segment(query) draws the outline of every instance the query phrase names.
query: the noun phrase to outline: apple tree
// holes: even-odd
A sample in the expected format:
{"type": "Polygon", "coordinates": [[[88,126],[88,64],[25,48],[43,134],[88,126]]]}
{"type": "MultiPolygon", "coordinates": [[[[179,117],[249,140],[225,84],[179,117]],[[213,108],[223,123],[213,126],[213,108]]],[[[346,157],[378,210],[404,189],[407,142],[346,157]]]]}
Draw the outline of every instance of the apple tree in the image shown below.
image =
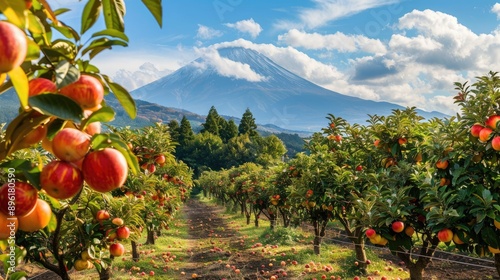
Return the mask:
{"type": "MultiPolygon", "coordinates": [[[[103,2],[88,1],[81,16],[82,21],[81,30],[77,31],[56,18],[61,14],[69,12],[68,9],[53,10],[47,1],[21,1],[7,0],[0,2],[0,10],[5,20],[0,21],[0,93],[13,89],[18,97],[20,106],[19,113],[6,127],[5,134],[0,143],[0,160],[4,175],[11,179],[15,197],[10,216],[18,221],[17,250],[25,250],[27,260],[37,262],[54,271],[63,279],[69,279],[68,270],[72,268],[83,268],[86,263],[76,261],[76,250],[82,250],[84,245],[93,244],[95,252],[101,252],[107,242],[96,244],[95,239],[79,241],[79,237],[89,237],[99,233],[92,228],[90,220],[95,218],[86,210],[90,205],[80,203],[93,196],[104,197],[106,193],[123,185],[129,172],[137,173],[139,168],[137,160],[123,140],[113,133],[102,133],[100,123],[112,121],[115,113],[112,108],[106,105],[105,96],[112,92],[132,119],[136,114],[135,103],[127,91],[91,63],[92,59],[115,46],[127,46],[128,39],[124,32],[125,3],[119,0],[103,2]],[[47,160],[35,157],[33,161],[16,157],[15,151],[37,146],[41,142],[44,150],[49,153],[47,160]],[[102,16],[105,29],[91,34],[87,33],[102,16]],[[85,217],[75,212],[80,206],[85,217]],[[32,209],[27,215],[20,211],[28,208],[32,209]],[[75,243],[81,241],[82,246],[70,246],[75,243]],[[82,226],[88,235],[81,235],[82,226]],[[37,255],[32,253],[32,249],[39,250],[37,255]],[[37,192],[33,196],[33,189],[26,185],[32,186],[37,192]]],[[[142,1],[161,26],[161,0],[142,1]]],[[[112,259],[100,254],[94,254],[97,270],[108,271],[112,259]]],[[[112,243],[109,254],[122,251],[118,243],[112,243]]],[[[100,278],[105,279],[111,276],[103,272],[100,278]]],[[[7,194],[7,199],[14,197],[7,194]]]]}
{"type": "Polygon", "coordinates": [[[478,78],[471,86],[468,82],[455,84],[458,91],[454,101],[460,106],[461,111],[455,130],[455,138],[448,154],[449,162],[447,169],[450,179],[440,190],[433,193],[436,202],[449,202],[453,197],[453,202],[430,205],[433,213],[432,220],[437,226],[449,226],[453,233],[453,242],[458,250],[474,253],[480,256],[493,254],[498,273],[500,274],[500,211],[498,182],[499,166],[498,162],[500,147],[500,128],[497,124],[500,119],[499,97],[500,79],[497,72],[491,72],[478,78]],[[457,215],[450,220],[442,214],[451,212],[457,215]]]}

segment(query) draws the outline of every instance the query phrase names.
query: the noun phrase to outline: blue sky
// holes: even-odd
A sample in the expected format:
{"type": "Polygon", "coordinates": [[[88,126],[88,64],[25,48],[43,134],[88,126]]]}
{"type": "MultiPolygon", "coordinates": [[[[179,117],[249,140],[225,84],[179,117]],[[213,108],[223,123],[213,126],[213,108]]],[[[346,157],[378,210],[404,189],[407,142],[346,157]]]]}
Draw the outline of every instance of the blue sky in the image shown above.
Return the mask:
{"type": "MultiPolygon", "coordinates": [[[[139,1],[127,1],[126,32],[130,39],[129,48],[116,48],[96,59],[95,63],[106,73],[130,90],[134,89],[170,73],[195,59],[223,46],[241,46],[257,50],[289,70],[323,87],[348,95],[374,100],[384,101],[452,114],[458,110],[451,99],[455,94],[453,82],[473,81],[476,76],[487,74],[489,70],[497,71],[500,64],[500,4],[494,1],[439,0],[435,1],[361,0],[354,1],[340,0],[300,0],[294,1],[232,0],[185,0],[181,1],[163,0],[164,13],[163,28],[159,27],[139,1]]],[[[57,0],[52,4],[54,8],[63,5],[73,10],[60,18],[73,26],[79,27],[82,2],[74,0],[57,0]]],[[[220,63],[221,59],[214,59],[212,63],[220,63]]],[[[243,72],[239,78],[246,79],[243,72]]]]}

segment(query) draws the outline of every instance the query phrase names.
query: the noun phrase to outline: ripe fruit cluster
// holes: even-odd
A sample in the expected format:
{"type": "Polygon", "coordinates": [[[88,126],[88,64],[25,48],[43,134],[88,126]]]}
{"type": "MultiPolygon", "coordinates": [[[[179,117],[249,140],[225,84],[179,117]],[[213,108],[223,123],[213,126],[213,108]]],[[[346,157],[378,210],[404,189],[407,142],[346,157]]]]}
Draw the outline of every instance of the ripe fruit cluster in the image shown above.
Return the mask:
{"type": "Polygon", "coordinates": [[[110,255],[115,257],[122,256],[125,252],[124,245],[117,241],[127,240],[130,237],[131,231],[124,223],[123,219],[118,217],[111,218],[111,216],[109,212],[105,210],[98,210],[95,216],[96,221],[100,224],[100,228],[104,233],[106,242],[111,242],[109,249],[110,255]]]}
{"type": "Polygon", "coordinates": [[[485,143],[491,142],[491,147],[496,151],[500,151],[500,135],[496,131],[498,127],[498,123],[500,120],[500,115],[490,115],[484,124],[476,123],[470,128],[470,132],[473,137],[478,138],[480,142],[485,143]]]}
{"type": "Polygon", "coordinates": [[[73,197],[82,189],[84,181],[94,190],[100,192],[107,192],[122,186],[126,179],[128,171],[128,166],[125,157],[117,150],[110,148],[106,148],[94,151],[90,151],[91,145],[90,136],[86,133],[74,128],[64,128],[55,135],[52,141],[51,149],[53,153],[58,159],[47,164],[42,170],[40,177],[40,184],[43,190],[49,195],[57,199],[67,199],[73,197]]]}
{"type": "Polygon", "coordinates": [[[44,228],[49,224],[52,214],[51,206],[45,201],[38,198],[38,192],[36,188],[30,184],[19,181],[7,183],[0,187],[0,240],[7,239],[11,235],[11,231],[15,233],[19,229],[26,232],[33,232],[44,228]]]}
{"type": "Polygon", "coordinates": [[[166,158],[164,154],[161,153],[157,154],[155,150],[145,147],[140,147],[136,146],[136,147],[132,149],[134,153],[137,157],[139,161],[141,168],[148,171],[149,173],[153,173],[157,170],[157,166],[162,167],[164,166],[166,162],[166,158]]]}

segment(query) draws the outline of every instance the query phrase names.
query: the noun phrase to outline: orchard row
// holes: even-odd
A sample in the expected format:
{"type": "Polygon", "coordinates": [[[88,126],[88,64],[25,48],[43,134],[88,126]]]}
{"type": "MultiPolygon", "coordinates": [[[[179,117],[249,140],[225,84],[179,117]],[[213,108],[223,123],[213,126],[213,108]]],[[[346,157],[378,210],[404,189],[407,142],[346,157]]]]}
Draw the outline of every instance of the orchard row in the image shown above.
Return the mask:
{"type": "Polygon", "coordinates": [[[265,167],[249,163],[222,171],[206,171],[200,177],[199,184],[210,195],[227,204],[239,205],[249,224],[252,218],[257,226],[260,216],[265,215],[274,227],[279,219],[284,227],[308,222],[314,230],[314,250],[318,255],[327,222],[334,221],[339,222],[353,243],[361,272],[366,269],[365,242],[387,247],[405,263],[413,279],[421,279],[424,270],[430,262],[437,247],[443,245],[481,257],[494,257],[496,268],[500,272],[500,190],[497,183],[500,169],[499,164],[500,112],[497,103],[500,84],[497,73],[490,73],[470,85],[456,83],[458,94],[455,99],[462,111],[459,116],[442,119],[423,120],[413,108],[396,110],[389,116],[369,116],[368,125],[350,124],[341,118],[328,115],[329,125],[306,142],[307,153],[301,153],[289,161],[273,167],[265,167]]]}

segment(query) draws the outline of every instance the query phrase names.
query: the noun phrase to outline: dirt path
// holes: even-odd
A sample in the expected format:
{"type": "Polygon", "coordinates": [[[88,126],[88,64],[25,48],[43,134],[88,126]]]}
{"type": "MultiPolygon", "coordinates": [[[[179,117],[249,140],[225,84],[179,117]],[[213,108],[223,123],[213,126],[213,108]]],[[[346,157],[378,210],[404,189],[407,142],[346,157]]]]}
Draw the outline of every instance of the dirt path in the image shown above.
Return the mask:
{"type": "Polygon", "coordinates": [[[260,275],[265,276],[267,280],[271,275],[281,273],[285,270],[279,268],[279,264],[275,263],[273,267],[268,266],[274,260],[265,258],[254,250],[246,250],[252,245],[250,240],[245,240],[245,236],[237,231],[237,226],[233,224],[229,224],[224,218],[224,208],[205,204],[196,199],[192,199],[187,202],[184,208],[187,217],[188,231],[190,237],[188,253],[192,255],[185,267],[186,279],[191,279],[193,274],[197,274],[198,279],[257,279],[260,275]]]}

